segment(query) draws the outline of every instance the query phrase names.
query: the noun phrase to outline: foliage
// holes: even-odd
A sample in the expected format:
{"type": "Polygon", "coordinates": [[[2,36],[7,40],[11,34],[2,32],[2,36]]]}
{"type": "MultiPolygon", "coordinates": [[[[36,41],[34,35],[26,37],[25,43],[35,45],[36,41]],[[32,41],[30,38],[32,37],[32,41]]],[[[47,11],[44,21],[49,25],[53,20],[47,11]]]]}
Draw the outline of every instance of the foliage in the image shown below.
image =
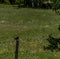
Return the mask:
{"type": "MultiPolygon", "coordinates": [[[[5,4],[18,4],[18,7],[21,7],[21,6],[24,7],[25,6],[25,7],[34,7],[34,8],[41,8],[45,6],[45,9],[48,6],[48,7],[52,6],[52,4],[48,2],[49,0],[46,1],[47,3],[45,3],[45,5],[44,5],[44,1],[43,0],[1,0],[0,3],[5,3],[5,4]]],[[[51,0],[50,1],[51,1],[51,0]]]]}
{"type": "Polygon", "coordinates": [[[4,0],[0,0],[0,3],[4,3],[4,0]]]}
{"type": "Polygon", "coordinates": [[[16,4],[21,0],[0,0],[0,3],[9,4],[16,4]]]}
{"type": "Polygon", "coordinates": [[[10,1],[8,0],[4,0],[4,4],[10,4],[10,1]]]}
{"type": "Polygon", "coordinates": [[[60,43],[60,38],[55,38],[50,35],[52,34],[50,34],[48,39],[46,40],[49,42],[48,46],[44,47],[44,49],[51,50],[53,53],[54,50],[59,51],[60,51],[60,47],[58,47],[60,43]]]}
{"type": "Polygon", "coordinates": [[[60,10],[59,12],[60,6],[60,0],[52,0],[54,1],[53,5],[53,9],[56,13],[60,14],[60,10]]]}

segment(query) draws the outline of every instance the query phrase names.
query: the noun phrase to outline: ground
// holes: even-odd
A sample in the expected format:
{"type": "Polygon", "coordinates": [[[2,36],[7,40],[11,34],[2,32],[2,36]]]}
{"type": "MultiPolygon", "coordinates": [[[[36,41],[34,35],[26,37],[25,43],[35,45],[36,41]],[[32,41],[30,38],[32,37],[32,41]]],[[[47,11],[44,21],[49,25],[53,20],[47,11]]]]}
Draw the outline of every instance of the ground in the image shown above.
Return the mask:
{"type": "Polygon", "coordinates": [[[60,15],[57,15],[53,10],[41,9],[24,8],[22,8],[18,9],[17,7],[13,7],[10,5],[0,5],[0,58],[3,59],[14,59],[15,43],[14,37],[15,38],[17,36],[19,36],[20,37],[19,42],[20,42],[19,47],[19,59],[59,59],[60,57],[60,52],[56,52],[46,51],[43,50],[43,46],[47,44],[46,40],[48,37],[48,35],[52,33],[53,36],[56,37],[60,37],[60,31],[56,28],[58,28],[58,25],[60,25],[60,15]]]}

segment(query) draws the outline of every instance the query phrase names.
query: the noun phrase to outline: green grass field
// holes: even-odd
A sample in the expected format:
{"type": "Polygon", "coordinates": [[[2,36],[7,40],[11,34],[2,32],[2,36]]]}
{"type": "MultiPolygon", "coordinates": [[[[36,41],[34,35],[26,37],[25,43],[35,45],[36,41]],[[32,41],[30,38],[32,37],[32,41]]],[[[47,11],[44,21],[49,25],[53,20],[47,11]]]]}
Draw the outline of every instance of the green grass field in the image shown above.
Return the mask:
{"type": "Polygon", "coordinates": [[[46,40],[48,37],[48,35],[52,33],[53,37],[60,37],[60,31],[57,29],[59,24],[60,24],[60,15],[55,14],[55,12],[51,10],[36,9],[28,8],[21,8],[19,9],[15,7],[13,7],[10,5],[0,5],[0,59],[14,59],[15,43],[15,39],[14,41],[15,36],[19,36],[20,37],[20,41],[18,42],[20,42],[19,47],[19,59],[60,59],[60,52],[55,52],[45,51],[43,50],[43,46],[47,44],[46,40]]]}

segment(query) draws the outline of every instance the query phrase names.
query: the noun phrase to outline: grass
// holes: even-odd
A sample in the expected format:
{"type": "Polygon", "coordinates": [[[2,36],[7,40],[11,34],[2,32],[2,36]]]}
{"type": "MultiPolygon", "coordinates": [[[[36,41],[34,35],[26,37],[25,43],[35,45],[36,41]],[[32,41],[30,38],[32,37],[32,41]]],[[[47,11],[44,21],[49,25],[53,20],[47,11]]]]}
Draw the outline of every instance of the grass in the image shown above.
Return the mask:
{"type": "Polygon", "coordinates": [[[57,29],[59,24],[60,24],[60,15],[55,14],[55,12],[51,10],[36,9],[28,8],[22,8],[18,9],[14,7],[13,7],[10,5],[0,5],[0,58],[3,59],[14,59],[15,43],[15,39],[14,41],[15,36],[19,36],[20,37],[20,41],[18,42],[20,42],[19,51],[19,59],[58,59],[60,58],[59,54],[60,56],[60,52],[55,52],[45,51],[43,50],[43,46],[47,44],[46,39],[47,39],[49,34],[52,33],[53,36],[56,37],[60,37],[60,31],[57,29]]]}

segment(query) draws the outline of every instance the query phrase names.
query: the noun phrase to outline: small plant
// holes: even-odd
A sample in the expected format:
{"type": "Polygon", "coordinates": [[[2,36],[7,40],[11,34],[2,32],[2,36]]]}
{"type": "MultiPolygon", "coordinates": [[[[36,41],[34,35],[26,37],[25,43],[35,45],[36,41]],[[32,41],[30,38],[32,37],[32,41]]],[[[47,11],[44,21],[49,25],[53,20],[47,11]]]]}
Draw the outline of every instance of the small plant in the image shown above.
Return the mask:
{"type": "Polygon", "coordinates": [[[49,44],[47,45],[49,46],[44,46],[44,50],[47,50],[45,49],[50,50],[53,52],[55,49],[55,51],[59,51],[60,49],[58,46],[60,43],[60,38],[55,38],[51,36],[53,35],[50,34],[48,39],[47,40],[49,44]]]}

